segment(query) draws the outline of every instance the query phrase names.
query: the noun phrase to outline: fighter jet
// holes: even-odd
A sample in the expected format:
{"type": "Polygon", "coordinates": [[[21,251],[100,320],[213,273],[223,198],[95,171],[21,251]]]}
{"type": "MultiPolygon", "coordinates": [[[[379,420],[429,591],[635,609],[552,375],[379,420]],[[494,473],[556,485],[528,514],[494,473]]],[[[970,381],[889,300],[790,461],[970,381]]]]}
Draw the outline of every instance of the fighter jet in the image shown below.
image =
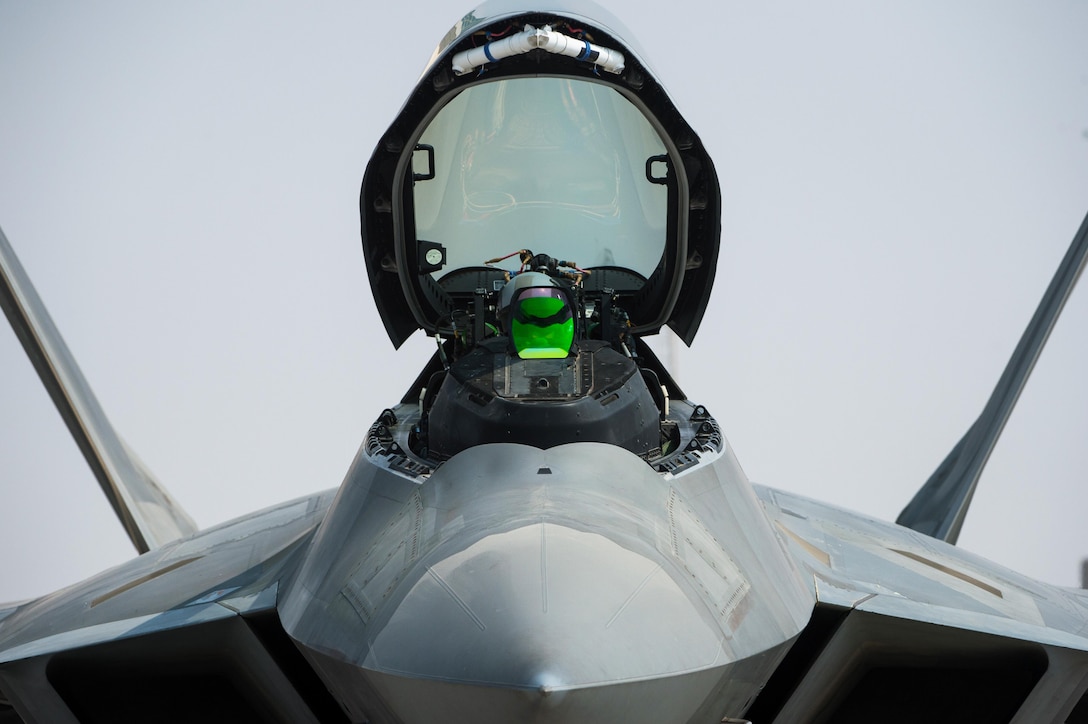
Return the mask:
{"type": "Polygon", "coordinates": [[[367,165],[360,201],[363,253],[374,299],[394,346],[421,332],[435,339],[435,351],[412,386],[376,416],[341,486],[200,532],[111,427],[5,238],[0,238],[5,311],[140,556],[128,563],[36,601],[0,608],[0,721],[41,722],[244,720],[386,722],[640,722],[1081,721],[1088,717],[1088,597],[1018,575],[954,547],[979,473],[1085,261],[1088,225],[1083,225],[985,411],[894,525],[749,482],[710,411],[684,392],[644,340],[667,326],[689,344],[700,328],[717,267],[721,196],[713,162],[619,22],[591,6],[518,11],[490,4],[468,15],[446,37],[367,165]]]}

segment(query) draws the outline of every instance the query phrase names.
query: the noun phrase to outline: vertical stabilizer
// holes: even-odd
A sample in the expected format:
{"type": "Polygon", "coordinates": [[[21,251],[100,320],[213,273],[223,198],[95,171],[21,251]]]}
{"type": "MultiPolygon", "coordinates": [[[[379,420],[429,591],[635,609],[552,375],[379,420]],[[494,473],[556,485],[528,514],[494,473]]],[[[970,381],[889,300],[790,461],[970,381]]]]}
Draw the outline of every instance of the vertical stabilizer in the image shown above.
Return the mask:
{"type": "Polygon", "coordinates": [[[1015,405],[1054,326],[1088,259],[1088,217],[1086,217],[1062,261],[982,413],[902,512],[896,522],[907,527],[954,544],[957,540],[977,483],[984,467],[1015,405]]]}
{"type": "Polygon", "coordinates": [[[142,553],[197,531],[193,521],[128,448],[109,422],[5,236],[0,229],[0,305],[109,501],[137,550],[142,553]]]}

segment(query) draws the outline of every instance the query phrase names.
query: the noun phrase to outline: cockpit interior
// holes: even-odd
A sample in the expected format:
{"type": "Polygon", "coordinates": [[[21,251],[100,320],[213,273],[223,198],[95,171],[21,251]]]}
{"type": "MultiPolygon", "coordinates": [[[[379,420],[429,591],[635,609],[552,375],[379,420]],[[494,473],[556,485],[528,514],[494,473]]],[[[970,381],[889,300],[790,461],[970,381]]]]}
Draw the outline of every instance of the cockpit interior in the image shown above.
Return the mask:
{"type": "Polygon", "coordinates": [[[437,352],[397,408],[385,412],[370,435],[375,454],[401,455],[406,470],[423,473],[471,446],[502,441],[546,447],[572,442],[618,444],[666,471],[681,455],[721,438],[711,417],[690,403],[641,337],[671,325],[688,344],[697,329],[712,281],[719,229],[712,221],[720,194],[709,157],[630,49],[609,49],[610,35],[560,18],[534,25],[530,17],[479,24],[435,55],[453,61],[453,73],[438,60],[425,75],[369,164],[361,198],[364,249],[376,301],[396,346],[417,328],[436,338],[437,352]],[[575,52],[509,49],[521,41],[575,46],[575,52]],[[611,64],[601,71],[602,53],[611,64]]]}

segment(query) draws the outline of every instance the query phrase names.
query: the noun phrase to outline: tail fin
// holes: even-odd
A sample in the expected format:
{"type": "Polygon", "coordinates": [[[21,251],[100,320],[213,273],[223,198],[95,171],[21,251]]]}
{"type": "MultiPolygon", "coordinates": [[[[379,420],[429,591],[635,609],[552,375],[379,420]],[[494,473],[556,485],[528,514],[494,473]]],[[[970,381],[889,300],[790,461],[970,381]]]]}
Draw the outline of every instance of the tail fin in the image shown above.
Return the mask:
{"type": "Polygon", "coordinates": [[[1013,409],[1054,326],[1088,259],[1088,217],[1086,217],[1062,261],[982,413],[898,517],[896,523],[954,544],[957,540],[980,475],[1013,409]]]}
{"type": "Polygon", "coordinates": [[[122,441],[106,417],[5,236],[0,229],[0,305],[114,510],[137,550],[142,553],[198,530],[193,521],[122,441]]]}

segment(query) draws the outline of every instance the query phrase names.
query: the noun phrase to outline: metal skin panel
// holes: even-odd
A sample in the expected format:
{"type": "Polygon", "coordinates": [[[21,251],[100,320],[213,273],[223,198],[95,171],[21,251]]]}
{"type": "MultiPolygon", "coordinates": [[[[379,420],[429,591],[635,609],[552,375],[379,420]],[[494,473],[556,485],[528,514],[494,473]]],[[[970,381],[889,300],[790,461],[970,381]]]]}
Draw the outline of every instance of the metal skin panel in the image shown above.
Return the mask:
{"type": "MultiPolygon", "coordinates": [[[[789,695],[760,708],[761,718],[781,724],[816,724],[839,720],[828,715],[862,708],[855,700],[874,672],[891,669],[903,672],[905,688],[911,671],[974,673],[973,685],[962,696],[981,702],[1002,695],[1001,684],[1033,670],[1037,679],[1019,685],[1027,688],[1007,702],[999,721],[1015,724],[1065,721],[1088,688],[1088,593],[1035,581],[947,543],[900,526],[781,491],[754,486],[774,524],[813,583],[819,606],[841,611],[842,623],[796,677],[789,695]]],[[[901,706],[898,721],[916,721],[901,706]]],[[[888,691],[884,702],[889,707],[897,691],[888,691]]]]}
{"type": "Polygon", "coordinates": [[[290,571],[289,554],[313,530],[332,498],[332,492],[292,501],[207,530],[144,555],[62,591],[25,604],[3,620],[0,629],[0,664],[82,646],[192,625],[207,620],[274,605],[275,597],[257,595],[275,585],[285,570],[290,571]]]}
{"type": "Polygon", "coordinates": [[[318,534],[298,578],[282,598],[283,624],[352,713],[379,721],[432,721],[439,711],[447,721],[499,721],[536,711],[548,721],[597,721],[618,716],[629,722],[693,721],[697,713],[740,713],[812,611],[813,595],[774,536],[749,485],[730,454],[719,455],[678,478],[659,475],[636,456],[612,445],[577,443],[544,450],[518,444],[485,444],[459,453],[421,483],[398,476],[360,456],[318,534]],[[480,719],[479,698],[498,701],[496,718],[480,719]],[[632,692],[619,710],[614,708],[619,685],[632,692]]]}
{"type": "Polygon", "coordinates": [[[1088,651],[1088,594],[1080,590],[1062,588],[1036,581],[944,542],[891,523],[873,519],[795,495],[759,486],[755,487],[775,523],[812,579],[822,602],[1036,641],[1088,651]]]}

